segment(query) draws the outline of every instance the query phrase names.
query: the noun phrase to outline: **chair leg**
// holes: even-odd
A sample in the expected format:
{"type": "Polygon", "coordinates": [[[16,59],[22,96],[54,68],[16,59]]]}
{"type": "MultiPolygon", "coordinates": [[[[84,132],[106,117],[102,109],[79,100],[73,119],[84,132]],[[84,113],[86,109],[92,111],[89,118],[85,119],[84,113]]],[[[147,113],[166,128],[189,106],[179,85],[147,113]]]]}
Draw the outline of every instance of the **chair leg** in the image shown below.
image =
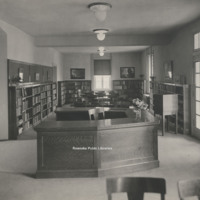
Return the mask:
{"type": "Polygon", "coordinates": [[[165,132],[165,115],[162,115],[162,136],[164,136],[165,132]]]}
{"type": "Polygon", "coordinates": [[[178,113],[176,113],[175,117],[176,115],[176,120],[175,124],[176,128],[175,132],[177,135],[178,131],[178,113]]]}
{"type": "Polygon", "coordinates": [[[108,194],[108,200],[112,200],[112,195],[110,194],[108,194]]]}
{"type": "Polygon", "coordinates": [[[161,200],[165,200],[165,195],[163,194],[161,194],[161,200]]]}
{"type": "Polygon", "coordinates": [[[169,133],[169,117],[171,116],[167,116],[167,130],[169,133]]]}

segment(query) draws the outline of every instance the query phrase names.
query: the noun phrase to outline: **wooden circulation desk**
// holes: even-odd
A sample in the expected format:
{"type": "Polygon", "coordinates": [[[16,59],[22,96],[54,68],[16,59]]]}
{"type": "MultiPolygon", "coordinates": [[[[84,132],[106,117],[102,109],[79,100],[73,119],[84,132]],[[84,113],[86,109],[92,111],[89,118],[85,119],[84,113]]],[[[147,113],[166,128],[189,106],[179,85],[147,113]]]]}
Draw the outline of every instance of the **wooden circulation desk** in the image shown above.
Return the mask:
{"type": "Polygon", "coordinates": [[[129,109],[124,109],[124,112],[126,112],[127,118],[97,120],[61,121],[45,121],[38,125],[35,129],[37,132],[37,148],[38,162],[36,176],[38,178],[75,177],[96,177],[109,176],[130,173],[137,171],[151,169],[159,166],[158,155],[157,127],[159,123],[148,111],[142,111],[140,117],[135,117],[133,110],[129,109]]]}

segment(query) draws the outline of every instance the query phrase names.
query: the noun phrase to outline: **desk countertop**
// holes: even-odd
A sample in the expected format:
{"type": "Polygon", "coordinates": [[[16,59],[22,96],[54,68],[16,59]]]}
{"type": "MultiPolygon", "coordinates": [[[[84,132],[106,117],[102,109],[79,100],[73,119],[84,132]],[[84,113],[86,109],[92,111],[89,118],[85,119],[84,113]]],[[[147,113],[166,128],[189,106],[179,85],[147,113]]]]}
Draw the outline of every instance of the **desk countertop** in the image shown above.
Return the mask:
{"type": "MultiPolygon", "coordinates": [[[[75,130],[82,131],[91,131],[102,130],[115,129],[124,128],[135,127],[152,125],[156,125],[160,122],[152,114],[147,111],[141,111],[141,116],[138,118],[134,117],[133,112],[135,112],[131,109],[111,109],[114,110],[121,110],[125,111],[128,117],[127,118],[109,119],[95,120],[91,120],[85,121],[87,120],[81,121],[82,120],[76,121],[45,121],[41,123],[37,126],[35,128],[36,131],[55,132],[56,131],[77,131],[75,130]]],[[[78,108],[73,111],[83,110],[82,111],[92,108],[78,108]]],[[[70,110],[74,110],[72,109],[70,108],[70,110]]],[[[69,110],[69,108],[66,109],[69,110]]]]}

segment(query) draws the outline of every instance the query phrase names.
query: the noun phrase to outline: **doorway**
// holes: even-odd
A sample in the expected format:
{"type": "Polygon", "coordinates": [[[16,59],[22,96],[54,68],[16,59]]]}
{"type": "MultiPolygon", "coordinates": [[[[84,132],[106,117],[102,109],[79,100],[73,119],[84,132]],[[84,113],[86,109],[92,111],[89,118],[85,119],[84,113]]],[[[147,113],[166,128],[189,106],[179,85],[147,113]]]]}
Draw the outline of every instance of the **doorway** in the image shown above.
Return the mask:
{"type": "Polygon", "coordinates": [[[194,135],[200,138],[200,61],[196,61],[194,64],[194,85],[192,89],[193,90],[192,93],[193,93],[192,98],[193,96],[192,100],[193,113],[193,121],[192,125],[193,133],[194,135]]]}

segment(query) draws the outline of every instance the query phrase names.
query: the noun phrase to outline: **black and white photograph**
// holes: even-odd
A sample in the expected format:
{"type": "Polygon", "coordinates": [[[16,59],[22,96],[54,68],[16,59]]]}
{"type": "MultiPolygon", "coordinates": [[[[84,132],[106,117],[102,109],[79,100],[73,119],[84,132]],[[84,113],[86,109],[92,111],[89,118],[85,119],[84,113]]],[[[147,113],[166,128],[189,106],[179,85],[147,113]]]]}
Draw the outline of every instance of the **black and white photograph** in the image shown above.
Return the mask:
{"type": "Polygon", "coordinates": [[[175,200],[200,199],[200,0],[70,0],[0,0],[0,141],[0,200],[148,200],[175,200]]]}
{"type": "Polygon", "coordinates": [[[120,77],[123,78],[135,78],[135,68],[133,67],[121,67],[120,70],[120,77]]]}

